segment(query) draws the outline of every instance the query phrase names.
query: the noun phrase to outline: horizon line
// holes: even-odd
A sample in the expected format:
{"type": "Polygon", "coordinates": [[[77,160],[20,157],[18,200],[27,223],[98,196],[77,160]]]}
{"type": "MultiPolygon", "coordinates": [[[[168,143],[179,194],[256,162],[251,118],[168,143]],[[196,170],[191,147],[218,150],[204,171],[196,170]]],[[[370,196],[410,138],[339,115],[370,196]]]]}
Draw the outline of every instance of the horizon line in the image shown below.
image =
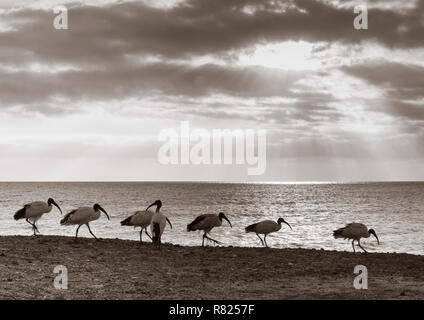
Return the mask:
{"type": "Polygon", "coordinates": [[[309,180],[277,181],[234,181],[230,180],[226,181],[224,180],[220,181],[206,180],[8,180],[10,181],[0,180],[0,183],[200,183],[245,184],[350,184],[373,183],[422,183],[424,180],[353,180],[349,181],[345,180],[315,180],[307,181],[309,180]]]}

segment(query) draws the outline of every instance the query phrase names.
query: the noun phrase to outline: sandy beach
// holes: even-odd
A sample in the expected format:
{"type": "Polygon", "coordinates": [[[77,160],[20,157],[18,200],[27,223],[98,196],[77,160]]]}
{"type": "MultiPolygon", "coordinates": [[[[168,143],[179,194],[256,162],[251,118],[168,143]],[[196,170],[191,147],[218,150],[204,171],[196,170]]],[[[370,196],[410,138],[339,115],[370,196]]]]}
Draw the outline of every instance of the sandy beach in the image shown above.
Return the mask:
{"type": "Polygon", "coordinates": [[[80,238],[76,243],[73,238],[54,236],[24,237],[19,236],[0,237],[0,299],[7,299],[424,299],[424,256],[388,253],[359,253],[298,249],[281,249],[222,247],[187,247],[165,244],[157,251],[148,243],[115,239],[96,239],[80,238]],[[368,290],[356,290],[353,286],[355,265],[363,265],[368,267],[368,290]],[[56,265],[65,265],[68,270],[68,290],[56,290],[52,282],[57,275],[53,272],[56,265]]]}

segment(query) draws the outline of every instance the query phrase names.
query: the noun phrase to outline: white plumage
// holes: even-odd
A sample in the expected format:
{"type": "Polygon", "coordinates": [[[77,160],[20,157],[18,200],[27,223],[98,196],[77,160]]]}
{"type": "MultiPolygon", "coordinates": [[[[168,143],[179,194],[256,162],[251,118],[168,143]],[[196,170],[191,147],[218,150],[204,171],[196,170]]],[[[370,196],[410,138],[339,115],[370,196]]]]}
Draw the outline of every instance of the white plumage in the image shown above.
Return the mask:
{"type": "Polygon", "coordinates": [[[88,228],[90,233],[93,237],[97,239],[97,238],[92,232],[90,228],[89,223],[91,221],[97,220],[100,216],[100,212],[103,212],[107,216],[108,220],[110,220],[109,216],[105,210],[98,204],[96,204],[92,207],[81,207],[70,212],[60,221],[61,225],[78,225],[75,238],[76,239],[78,235],[79,228],[85,224],[88,228]]]}
{"type": "Polygon", "coordinates": [[[204,246],[204,242],[205,238],[215,243],[220,244],[220,242],[211,238],[207,236],[214,227],[218,227],[222,225],[222,219],[225,219],[230,225],[232,228],[232,225],[228,218],[227,218],[223,212],[218,213],[220,214],[204,214],[197,217],[194,221],[187,225],[187,231],[193,231],[200,230],[204,231],[202,239],[202,246],[204,246]]]}
{"type": "Polygon", "coordinates": [[[270,220],[266,220],[250,225],[245,228],[246,233],[251,232],[257,233],[256,234],[261,241],[262,245],[264,245],[268,247],[267,245],[266,238],[268,234],[279,231],[282,228],[281,223],[285,223],[286,224],[292,229],[289,223],[288,223],[282,218],[278,218],[277,222],[270,220]],[[258,235],[260,234],[264,234],[264,240],[258,235]]]}
{"type": "Polygon", "coordinates": [[[128,226],[141,227],[140,234],[140,240],[142,243],[142,235],[143,229],[147,235],[151,240],[152,238],[150,235],[147,231],[147,227],[151,224],[151,221],[154,213],[155,212],[147,210],[143,210],[145,211],[137,211],[132,215],[121,222],[122,227],[123,226],[128,226]]]}
{"type": "Polygon", "coordinates": [[[34,202],[24,205],[24,207],[16,212],[14,216],[14,220],[24,219],[31,225],[33,229],[34,235],[37,235],[37,232],[40,233],[35,223],[41,218],[43,214],[48,213],[52,211],[52,205],[56,206],[59,210],[62,215],[62,210],[52,198],[49,198],[47,202],[39,201],[34,202]]]}
{"type": "Polygon", "coordinates": [[[365,252],[368,252],[361,246],[360,242],[360,238],[369,238],[372,233],[376,238],[379,245],[379,240],[377,235],[373,229],[368,230],[367,226],[361,223],[349,223],[344,227],[333,231],[333,235],[337,240],[337,238],[352,239],[352,243],[353,251],[356,252],[355,250],[354,243],[355,239],[357,242],[359,247],[365,252]]]}
{"type": "Polygon", "coordinates": [[[165,229],[166,223],[167,222],[168,222],[172,230],[172,225],[169,219],[163,214],[160,211],[162,204],[161,200],[157,200],[149,206],[146,210],[147,211],[150,207],[155,206],[156,206],[156,210],[154,214],[152,216],[150,226],[152,236],[152,240],[154,244],[156,247],[160,246],[161,242],[161,237],[165,229]]]}

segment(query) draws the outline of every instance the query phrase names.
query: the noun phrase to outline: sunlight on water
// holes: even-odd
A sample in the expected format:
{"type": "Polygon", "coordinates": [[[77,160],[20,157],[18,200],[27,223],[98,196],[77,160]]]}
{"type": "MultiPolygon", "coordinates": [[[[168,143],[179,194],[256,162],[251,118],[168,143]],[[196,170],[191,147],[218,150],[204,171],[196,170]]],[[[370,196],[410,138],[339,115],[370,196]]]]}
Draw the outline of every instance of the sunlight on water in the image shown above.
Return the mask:
{"type": "MultiPolygon", "coordinates": [[[[199,214],[225,212],[233,224],[231,229],[224,220],[223,226],[212,231],[211,236],[230,246],[259,246],[260,244],[255,234],[244,232],[244,227],[264,219],[276,220],[281,216],[293,226],[293,232],[284,224],[281,231],[268,236],[267,241],[270,246],[278,248],[286,247],[337,250],[353,250],[347,240],[333,239],[332,231],[350,222],[361,222],[376,230],[381,242],[379,247],[373,237],[361,241],[365,248],[373,252],[404,252],[424,255],[424,196],[424,183],[369,183],[347,184],[322,183],[318,184],[304,183],[179,183],[165,182],[163,183],[0,183],[0,235],[32,235],[31,227],[24,220],[14,221],[13,214],[25,203],[38,200],[46,201],[48,197],[53,197],[61,206],[65,213],[76,207],[83,206],[90,206],[97,202],[105,208],[111,216],[110,222],[102,215],[100,219],[90,224],[94,233],[99,237],[116,238],[138,240],[139,232],[130,227],[123,227],[118,223],[136,210],[144,209],[155,200],[160,199],[163,203],[162,211],[168,216],[174,226],[173,230],[167,229],[164,234],[163,241],[185,245],[201,245],[201,233],[196,232],[186,233],[186,226],[199,214]]],[[[56,209],[45,215],[37,224],[42,234],[50,234],[74,236],[76,226],[60,226],[60,213],[56,209]]],[[[80,236],[90,237],[87,228],[81,227],[80,236]]]]}

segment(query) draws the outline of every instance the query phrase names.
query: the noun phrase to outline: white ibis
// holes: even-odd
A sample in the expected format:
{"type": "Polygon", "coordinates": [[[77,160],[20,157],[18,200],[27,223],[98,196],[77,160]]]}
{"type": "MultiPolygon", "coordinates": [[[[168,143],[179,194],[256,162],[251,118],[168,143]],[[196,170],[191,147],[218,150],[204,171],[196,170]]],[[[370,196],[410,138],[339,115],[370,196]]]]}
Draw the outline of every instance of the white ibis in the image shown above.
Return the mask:
{"type": "Polygon", "coordinates": [[[151,240],[152,238],[150,235],[147,231],[147,227],[150,225],[152,217],[154,213],[154,212],[146,210],[144,211],[137,211],[132,215],[124,220],[120,222],[122,226],[128,226],[141,227],[140,234],[140,242],[142,242],[142,235],[143,229],[147,235],[151,240]]]}
{"type": "Polygon", "coordinates": [[[154,214],[152,216],[150,225],[152,237],[153,244],[157,247],[160,246],[161,242],[161,237],[165,229],[166,223],[167,222],[168,222],[172,230],[172,225],[169,219],[164,215],[160,212],[160,207],[161,209],[162,204],[161,200],[156,200],[156,201],[147,207],[146,212],[151,206],[156,206],[156,210],[154,214]]]}
{"type": "Polygon", "coordinates": [[[202,238],[202,246],[204,246],[204,242],[205,238],[217,244],[220,244],[220,242],[207,236],[214,227],[218,227],[222,225],[222,219],[225,219],[229,224],[231,228],[232,225],[228,218],[227,218],[223,212],[220,212],[218,215],[214,214],[204,214],[197,217],[194,221],[187,225],[187,232],[199,230],[205,231],[202,238]]]}
{"type": "Polygon", "coordinates": [[[105,210],[97,203],[92,207],[81,207],[70,212],[60,221],[61,225],[78,225],[76,232],[75,240],[77,239],[78,233],[80,227],[85,224],[87,226],[90,233],[96,240],[97,238],[92,232],[90,228],[89,223],[91,221],[97,220],[100,216],[100,212],[103,212],[110,221],[109,216],[105,210]]]}
{"type": "Polygon", "coordinates": [[[55,201],[51,197],[46,202],[40,201],[34,202],[24,205],[25,206],[14,214],[14,220],[24,219],[32,226],[34,234],[36,237],[36,232],[40,233],[35,223],[41,218],[43,214],[48,213],[52,211],[52,205],[56,206],[59,210],[62,215],[62,210],[55,201]]]}
{"type": "Polygon", "coordinates": [[[289,223],[288,223],[282,218],[278,218],[277,222],[270,220],[265,220],[258,223],[252,224],[245,228],[246,233],[253,232],[255,232],[261,241],[262,245],[264,245],[268,247],[267,245],[266,238],[268,234],[279,231],[282,227],[281,223],[285,223],[286,224],[292,229],[289,223]],[[258,235],[260,234],[264,234],[264,240],[258,235]]]}
{"type": "Polygon", "coordinates": [[[344,227],[333,231],[333,235],[337,240],[337,238],[352,239],[352,244],[353,250],[355,253],[354,241],[356,240],[360,248],[365,252],[368,252],[360,245],[360,238],[369,238],[371,234],[374,235],[379,245],[379,240],[376,232],[372,229],[368,230],[367,226],[361,223],[349,223],[344,227]]]}

